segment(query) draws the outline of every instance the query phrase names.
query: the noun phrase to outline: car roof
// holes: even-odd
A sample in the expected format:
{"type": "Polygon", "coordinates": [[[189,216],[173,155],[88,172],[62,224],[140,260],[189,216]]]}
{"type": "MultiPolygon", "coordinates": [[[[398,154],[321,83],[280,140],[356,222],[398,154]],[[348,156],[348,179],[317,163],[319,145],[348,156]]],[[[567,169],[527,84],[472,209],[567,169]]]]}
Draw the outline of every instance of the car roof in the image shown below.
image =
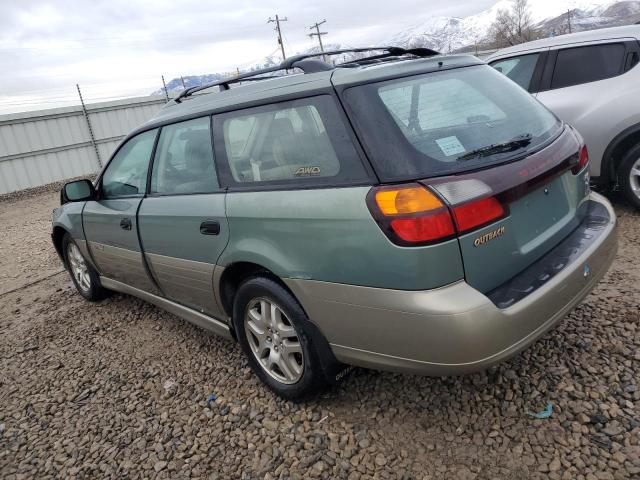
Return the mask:
{"type": "Polygon", "coordinates": [[[169,101],[151,120],[131,134],[180,120],[232,109],[239,109],[265,103],[270,100],[277,101],[277,97],[299,94],[321,90],[336,85],[344,85],[364,83],[395,77],[406,76],[480,64],[485,63],[471,55],[439,55],[431,58],[405,59],[362,66],[339,67],[319,72],[302,74],[288,75],[236,85],[229,89],[220,91],[215,87],[188,97],[179,102],[169,101]]]}
{"type": "Polygon", "coordinates": [[[178,103],[172,100],[167,103],[146,125],[160,123],[166,123],[174,119],[179,119],[217,111],[222,111],[234,106],[241,106],[245,104],[257,103],[270,98],[331,87],[330,76],[331,71],[324,71],[315,73],[305,74],[285,75],[280,77],[237,85],[227,90],[219,91],[215,86],[202,93],[194,94],[178,103]]]}
{"type": "Polygon", "coordinates": [[[487,60],[491,60],[495,57],[502,57],[510,54],[568,44],[621,38],[633,38],[640,39],[640,25],[629,25],[627,26],[613,27],[567,34],[542,39],[520,44],[500,50],[489,56],[487,60]]]}

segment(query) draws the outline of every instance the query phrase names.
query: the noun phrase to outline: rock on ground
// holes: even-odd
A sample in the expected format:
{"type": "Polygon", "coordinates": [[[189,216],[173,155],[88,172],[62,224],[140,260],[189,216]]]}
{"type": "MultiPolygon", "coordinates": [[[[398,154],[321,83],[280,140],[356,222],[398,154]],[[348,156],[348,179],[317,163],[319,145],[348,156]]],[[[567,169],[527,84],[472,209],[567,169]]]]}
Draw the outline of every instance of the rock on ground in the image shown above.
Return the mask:
{"type": "Polygon", "coordinates": [[[25,288],[20,287],[60,268],[47,234],[50,212],[57,202],[57,193],[46,192],[0,201],[0,218],[4,231],[0,238],[0,475],[4,479],[39,478],[252,478],[563,479],[640,479],[640,266],[640,214],[618,203],[620,247],[614,267],[593,293],[554,330],[518,356],[485,372],[457,378],[431,378],[357,370],[337,388],[308,403],[294,404],[276,398],[253,377],[236,344],[217,338],[135,298],[117,295],[97,304],[88,303],[75,293],[65,272],[25,288]],[[544,420],[531,419],[525,412],[543,410],[548,401],[554,405],[552,417],[544,420]]]}

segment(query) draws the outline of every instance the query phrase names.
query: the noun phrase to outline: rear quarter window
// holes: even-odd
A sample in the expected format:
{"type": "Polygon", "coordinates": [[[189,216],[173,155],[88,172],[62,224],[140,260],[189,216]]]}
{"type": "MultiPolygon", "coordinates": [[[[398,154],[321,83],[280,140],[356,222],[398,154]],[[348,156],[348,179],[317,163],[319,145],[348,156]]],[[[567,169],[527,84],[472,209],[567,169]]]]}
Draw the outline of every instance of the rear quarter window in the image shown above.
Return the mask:
{"type": "Polygon", "coordinates": [[[503,74],[526,90],[531,91],[532,81],[536,66],[540,56],[539,52],[534,54],[530,54],[498,60],[489,64],[498,71],[503,74]]]}
{"type": "Polygon", "coordinates": [[[366,181],[368,176],[333,98],[327,95],[314,97],[252,108],[221,114],[214,117],[215,144],[220,150],[229,184],[238,186],[277,185],[340,184],[366,181]]]}

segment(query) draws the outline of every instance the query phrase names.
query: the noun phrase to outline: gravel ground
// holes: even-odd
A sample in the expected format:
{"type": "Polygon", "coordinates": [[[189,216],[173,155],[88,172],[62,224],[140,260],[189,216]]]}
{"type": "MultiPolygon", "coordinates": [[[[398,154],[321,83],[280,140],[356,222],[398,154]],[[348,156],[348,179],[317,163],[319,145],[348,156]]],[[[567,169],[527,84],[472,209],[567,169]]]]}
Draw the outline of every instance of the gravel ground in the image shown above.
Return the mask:
{"type": "Polygon", "coordinates": [[[455,378],[430,378],[357,370],[338,387],[308,404],[292,404],[274,397],[252,376],[237,345],[213,336],[135,298],[117,295],[99,304],[86,303],[73,289],[66,273],[54,274],[60,267],[48,237],[50,212],[57,202],[57,194],[49,191],[0,201],[0,219],[5,231],[0,237],[0,394],[0,478],[150,478],[303,478],[530,479],[640,479],[640,268],[640,214],[617,204],[620,226],[620,250],[614,266],[594,292],[556,329],[516,358],[482,373],[455,378]],[[533,419],[525,412],[543,410],[548,402],[554,406],[551,418],[533,419]]]}

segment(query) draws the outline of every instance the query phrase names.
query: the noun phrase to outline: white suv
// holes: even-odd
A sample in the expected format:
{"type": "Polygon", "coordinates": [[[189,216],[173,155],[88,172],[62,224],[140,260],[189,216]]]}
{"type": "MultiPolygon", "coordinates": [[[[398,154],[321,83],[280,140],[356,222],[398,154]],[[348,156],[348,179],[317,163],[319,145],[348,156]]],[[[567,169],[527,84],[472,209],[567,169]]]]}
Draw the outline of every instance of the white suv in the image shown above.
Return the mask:
{"type": "Polygon", "coordinates": [[[632,204],[640,209],[640,69],[637,65],[640,58],[640,25],[631,25],[570,34],[525,43],[498,51],[486,59],[488,63],[527,90],[563,120],[577,128],[584,138],[590,155],[590,172],[594,183],[603,187],[613,187],[618,186],[632,204]]]}

